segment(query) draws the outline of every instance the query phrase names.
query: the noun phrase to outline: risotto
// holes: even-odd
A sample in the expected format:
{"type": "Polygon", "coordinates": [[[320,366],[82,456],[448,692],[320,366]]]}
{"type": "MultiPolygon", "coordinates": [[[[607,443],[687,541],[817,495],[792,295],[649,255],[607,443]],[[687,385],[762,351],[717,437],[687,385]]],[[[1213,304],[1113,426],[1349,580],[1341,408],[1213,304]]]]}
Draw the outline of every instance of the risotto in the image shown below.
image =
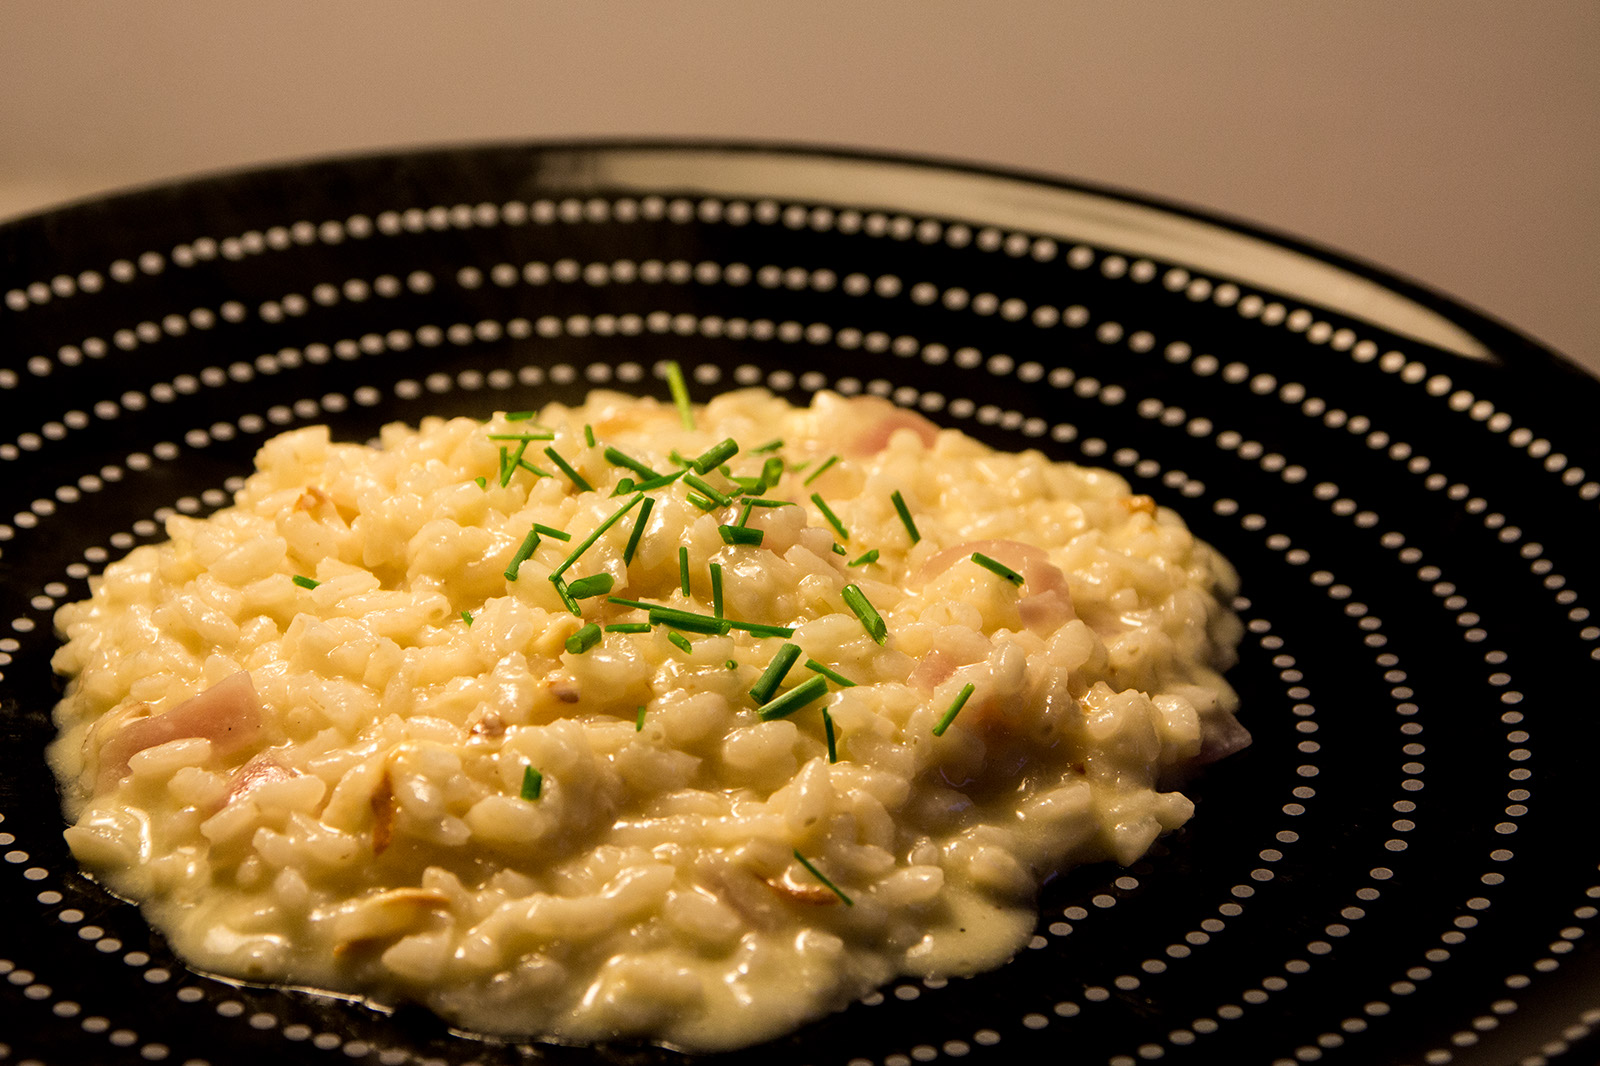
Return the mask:
{"type": "Polygon", "coordinates": [[[698,1051],[731,1048],[778,1036],[897,977],[969,974],[1002,964],[1031,936],[1041,882],[1074,863],[1134,860],[1194,810],[1173,786],[1188,769],[1247,742],[1221,671],[1232,661],[1241,626],[1222,605],[1236,581],[1225,560],[1115,474],[993,448],[876,399],[819,394],[807,409],[748,389],[693,407],[596,391],[583,405],[387,426],[374,444],[333,443],[326,428],[296,429],[267,442],[232,505],[207,518],[170,517],[167,542],[138,548],[91,581],[92,597],[59,609],[56,670],[70,678],[50,756],[64,791],[70,848],[86,869],[135,902],[191,966],[240,979],[320,987],[385,1005],[415,1001],[469,1031],[567,1040],[642,1039],[698,1051]]]}

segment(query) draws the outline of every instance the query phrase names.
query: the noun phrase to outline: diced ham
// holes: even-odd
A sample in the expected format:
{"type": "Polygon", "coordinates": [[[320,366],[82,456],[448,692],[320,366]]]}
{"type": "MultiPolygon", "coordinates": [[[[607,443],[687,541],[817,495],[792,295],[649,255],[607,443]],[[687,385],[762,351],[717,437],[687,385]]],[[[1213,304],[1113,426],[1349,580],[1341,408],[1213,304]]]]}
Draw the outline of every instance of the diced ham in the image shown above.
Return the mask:
{"type": "Polygon", "coordinates": [[[1201,716],[1201,749],[1195,760],[1195,765],[1206,765],[1224,758],[1245,748],[1252,742],[1252,736],[1233,714],[1220,712],[1201,716]]]}
{"type": "Polygon", "coordinates": [[[846,449],[847,454],[858,457],[876,454],[885,448],[896,431],[907,428],[918,435],[925,446],[931,447],[937,438],[939,428],[927,419],[911,411],[896,407],[886,401],[875,398],[861,398],[855,405],[865,425],[850,441],[846,449]]]}
{"type": "Polygon", "coordinates": [[[909,684],[925,692],[930,692],[949,677],[959,665],[954,657],[937,648],[927,654],[913,670],[908,679],[909,684]]]}
{"type": "Polygon", "coordinates": [[[936,578],[960,561],[969,559],[975,553],[981,553],[1016,571],[1024,577],[1018,608],[1023,624],[1035,632],[1050,632],[1076,617],[1067,580],[1063,572],[1050,561],[1046,552],[1037,547],[1013,540],[986,540],[969,542],[942,551],[929,558],[919,572],[917,580],[923,584],[936,578]]]}
{"type": "Polygon", "coordinates": [[[296,772],[284,766],[269,755],[263,754],[251,759],[234,774],[230,788],[225,800],[225,804],[231,803],[255,790],[263,785],[295,776],[296,772]]]}
{"type": "Polygon", "coordinates": [[[247,748],[257,741],[261,728],[261,705],[248,672],[240,671],[164,713],[131,721],[114,734],[101,746],[99,754],[98,788],[103,791],[119,780],[128,769],[129,759],[139,751],[180,738],[199,737],[211,740],[213,756],[224,758],[247,748]]]}

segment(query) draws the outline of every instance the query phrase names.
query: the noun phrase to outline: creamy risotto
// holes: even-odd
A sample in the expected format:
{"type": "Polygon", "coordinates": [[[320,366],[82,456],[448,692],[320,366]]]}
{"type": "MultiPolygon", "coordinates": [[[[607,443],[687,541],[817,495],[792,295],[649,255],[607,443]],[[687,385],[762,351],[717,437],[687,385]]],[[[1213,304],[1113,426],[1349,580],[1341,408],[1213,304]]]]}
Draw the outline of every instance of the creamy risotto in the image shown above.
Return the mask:
{"type": "Polygon", "coordinates": [[[994,449],[877,399],[820,394],[808,409],[750,389],[692,408],[598,391],[581,406],[387,426],[373,445],[334,443],[325,428],[298,429],[268,441],[233,505],[208,518],[170,517],[167,543],[139,548],[92,581],[92,598],[59,609],[56,669],[70,678],[50,756],[66,796],[69,844],[83,866],[141,907],[191,965],[236,978],[322,987],[384,1003],[419,1002],[470,1031],[583,1041],[634,1037],[692,1049],[727,1049],[779,1035],[900,975],[962,975],[1001,965],[1032,935],[1036,891],[1049,875],[1086,860],[1134,861],[1194,809],[1172,786],[1185,770],[1246,742],[1225,680],[1241,628],[1222,605],[1236,581],[1225,560],[1113,473],[994,449]]]}

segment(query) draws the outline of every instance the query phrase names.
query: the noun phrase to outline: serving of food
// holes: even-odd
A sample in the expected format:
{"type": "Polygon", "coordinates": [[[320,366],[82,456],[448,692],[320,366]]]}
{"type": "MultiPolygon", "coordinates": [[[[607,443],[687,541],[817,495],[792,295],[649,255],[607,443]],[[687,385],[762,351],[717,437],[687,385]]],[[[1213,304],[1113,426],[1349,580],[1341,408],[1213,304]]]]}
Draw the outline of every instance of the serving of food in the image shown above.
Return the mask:
{"type": "Polygon", "coordinates": [[[140,907],[192,967],[232,977],[426,1005],[456,1026],[485,1034],[583,1041],[635,1038],[703,1052],[759,1043],[848,1004],[898,976],[961,976],[1001,966],[1033,935],[1040,884],[1070,866],[1102,860],[1131,865],[1194,811],[1179,787],[1190,770],[1247,743],[1224,671],[1243,632],[1228,604],[1237,580],[1224,559],[1119,475],[1026,452],[1006,453],[877,398],[820,393],[804,408],[752,387],[690,405],[677,377],[677,404],[597,390],[583,404],[387,425],[373,443],[336,443],[324,426],[294,429],[268,441],[232,504],[207,517],[171,516],[165,542],[140,546],[91,581],[91,597],[59,608],[56,671],[70,678],[49,756],[66,797],[69,845],[86,870],[140,907]]]}

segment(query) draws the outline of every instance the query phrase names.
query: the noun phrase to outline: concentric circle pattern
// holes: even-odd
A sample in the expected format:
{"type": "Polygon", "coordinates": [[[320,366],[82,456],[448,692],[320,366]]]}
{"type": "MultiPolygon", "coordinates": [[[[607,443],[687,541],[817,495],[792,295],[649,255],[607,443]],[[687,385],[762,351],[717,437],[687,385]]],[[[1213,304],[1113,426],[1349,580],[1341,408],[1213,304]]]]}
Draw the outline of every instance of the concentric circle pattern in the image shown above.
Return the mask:
{"type": "Polygon", "coordinates": [[[1239,566],[1246,636],[1232,679],[1256,742],[1194,783],[1198,816],[1135,866],[1079,868],[1048,887],[1034,941],[1003,970],[971,979],[898,983],[784,1041],[721,1060],[821,1066],[995,1063],[1584,1064],[1600,1057],[1600,845],[1592,825],[1600,661],[1600,455],[1592,425],[1600,385],[1534,345],[1441,298],[1294,243],[1110,193],[938,165],[760,148],[503,146],[357,159],[222,177],[90,203],[0,227],[0,895],[0,1063],[684,1063],[684,1055],[649,1047],[504,1046],[450,1033],[434,1019],[291,990],[241,987],[188,970],[126,905],[75,871],[42,749],[50,735],[52,614],[109,561],[160,536],[163,517],[222,506],[267,436],[313,422],[362,440],[387,421],[573,401],[597,385],[666,396],[660,361],[680,360],[700,393],[759,383],[801,403],[818,388],[877,394],[998,445],[1111,467],[1182,516],[1239,566]],[[1415,315],[1365,312],[1369,290],[1415,315]],[[1270,275],[1284,261],[1308,268],[1276,288],[1270,275]]]}

